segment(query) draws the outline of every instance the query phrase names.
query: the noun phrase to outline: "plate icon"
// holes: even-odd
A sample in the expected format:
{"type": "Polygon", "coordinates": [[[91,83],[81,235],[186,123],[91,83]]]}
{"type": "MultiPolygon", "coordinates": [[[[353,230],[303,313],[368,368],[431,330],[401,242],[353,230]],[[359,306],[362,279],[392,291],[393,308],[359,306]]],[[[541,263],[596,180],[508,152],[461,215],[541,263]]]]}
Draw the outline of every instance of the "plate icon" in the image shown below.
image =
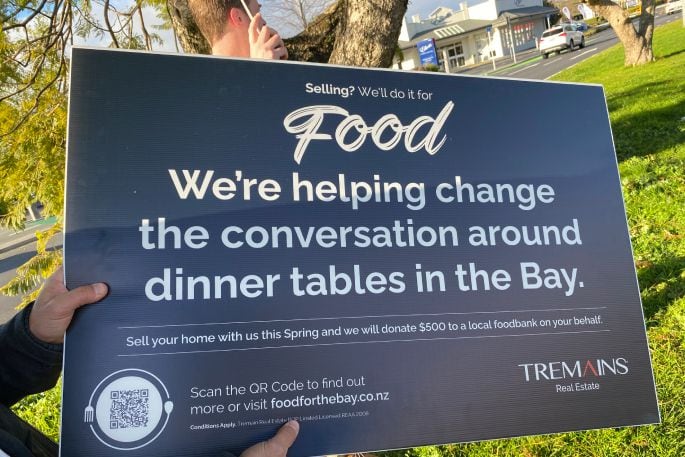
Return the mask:
{"type": "Polygon", "coordinates": [[[93,391],[84,412],[84,422],[88,424],[96,437],[105,445],[118,450],[132,450],[141,448],[151,443],[163,432],[174,406],[166,387],[158,377],[144,370],[131,368],[117,371],[104,378],[93,391]]]}

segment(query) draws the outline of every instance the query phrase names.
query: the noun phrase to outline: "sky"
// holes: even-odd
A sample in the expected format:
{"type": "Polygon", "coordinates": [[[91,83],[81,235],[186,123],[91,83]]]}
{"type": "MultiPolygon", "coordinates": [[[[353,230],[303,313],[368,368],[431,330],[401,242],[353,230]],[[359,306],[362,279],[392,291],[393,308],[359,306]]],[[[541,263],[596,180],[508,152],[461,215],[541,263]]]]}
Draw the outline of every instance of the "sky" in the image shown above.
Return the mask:
{"type": "MultiPolygon", "coordinates": [[[[174,33],[170,30],[158,30],[153,27],[161,23],[157,16],[157,12],[152,8],[143,8],[143,15],[147,30],[158,34],[163,41],[163,45],[155,44],[154,46],[155,50],[159,51],[176,52],[176,48],[174,44],[174,33]]],[[[85,39],[74,35],[74,43],[80,45],[98,47],[107,47],[111,40],[107,35],[100,37],[93,35],[85,39]]],[[[100,24],[104,24],[103,17],[103,5],[99,2],[91,2],[92,6],[92,16],[97,19],[100,24]]],[[[113,3],[120,10],[125,10],[133,4],[133,1],[121,0],[113,3]]],[[[138,26],[137,30],[141,30],[138,26]]]]}

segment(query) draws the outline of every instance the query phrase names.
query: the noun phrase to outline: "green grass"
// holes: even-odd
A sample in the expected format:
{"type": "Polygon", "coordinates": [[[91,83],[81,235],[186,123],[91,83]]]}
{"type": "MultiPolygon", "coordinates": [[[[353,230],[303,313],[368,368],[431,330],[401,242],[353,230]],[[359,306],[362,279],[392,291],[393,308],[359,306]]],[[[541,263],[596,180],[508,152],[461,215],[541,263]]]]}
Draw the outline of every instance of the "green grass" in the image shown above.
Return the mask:
{"type": "Polygon", "coordinates": [[[631,68],[623,68],[623,47],[618,45],[555,76],[555,80],[604,84],[612,124],[638,275],[646,318],[662,419],[662,425],[601,430],[492,441],[479,443],[420,448],[384,453],[384,457],[455,457],[459,456],[478,457],[492,456],[559,457],[593,456],[680,457],[685,455],[685,29],[677,22],[656,29],[654,44],[656,62],[646,66],[631,68]]]}
{"type": "Polygon", "coordinates": [[[25,398],[13,407],[13,410],[21,417],[53,440],[57,442],[59,437],[60,415],[61,391],[61,379],[55,388],[46,392],[25,398]]]}
{"type": "Polygon", "coordinates": [[[638,67],[623,67],[623,48],[619,45],[590,58],[575,66],[554,76],[554,80],[603,84],[605,89],[619,162],[634,156],[654,155],[669,150],[678,145],[682,146],[685,142],[685,124],[681,120],[685,113],[685,32],[677,21],[658,28],[654,38],[654,50],[656,61],[646,66],[638,67]]]}
{"type": "MultiPolygon", "coordinates": [[[[685,29],[678,21],[656,29],[654,44],[657,61],[647,67],[623,68],[623,49],[617,46],[555,76],[556,80],[599,83],[604,85],[609,106],[640,285],[645,312],[663,423],[656,426],[634,427],[503,440],[469,444],[417,448],[383,454],[388,457],[489,456],[561,457],[590,456],[681,457],[685,454],[685,118],[685,52],[685,29]]],[[[57,439],[59,387],[52,391],[26,399],[15,408],[20,415],[53,438],[57,439]]]]}

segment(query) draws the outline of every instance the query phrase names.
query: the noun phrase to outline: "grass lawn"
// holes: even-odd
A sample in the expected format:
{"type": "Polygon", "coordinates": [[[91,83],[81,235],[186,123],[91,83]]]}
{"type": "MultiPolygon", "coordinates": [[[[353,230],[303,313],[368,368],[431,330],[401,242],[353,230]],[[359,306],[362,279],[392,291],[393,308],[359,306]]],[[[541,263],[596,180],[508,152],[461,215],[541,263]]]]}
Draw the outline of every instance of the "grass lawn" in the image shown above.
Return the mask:
{"type": "Polygon", "coordinates": [[[657,61],[644,67],[623,68],[623,47],[618,45],[555,76],[555,80],[603,84],[605,88],[619,165],[651,349],[662,418],[662,425],[549,435],[460,445],[420,448],[384,453],[385,457],[494,456],[604,457],[623,456],[685,456],[685,30],[679,21],[656,29],[653,45],[657,61]]]}
{"type": "MultiPolygon", "coordinates": [[[[654,366],[663,424],[654,426],[551,435],[471,444],[421,448],[385,453],[386,457],[471,456],[666,456],[681,457],[685,454],[685,29],[678,21],[656,29],[654,46],[657,62],[639,68],[623,68],[623,50],[620,44],[556,76],[556,80],[598,83],[604,85],[609,107],[641,290],[654,366]]],[[[23,417],[57,440],[59,388],[47,393],[26,399],[14,408],[23,417]]]]}

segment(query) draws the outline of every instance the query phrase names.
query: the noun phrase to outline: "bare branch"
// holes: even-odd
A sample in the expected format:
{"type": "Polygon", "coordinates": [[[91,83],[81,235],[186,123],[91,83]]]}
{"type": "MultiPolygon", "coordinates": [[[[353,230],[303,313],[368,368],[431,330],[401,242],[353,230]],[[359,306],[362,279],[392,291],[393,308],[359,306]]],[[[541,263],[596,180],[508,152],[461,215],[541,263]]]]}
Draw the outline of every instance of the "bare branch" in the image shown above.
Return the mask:
{"type": "MultiPolygon", "coordinates": [[[[171,29],[173,33],[174,39],[174,44],[176,52],[179,52],[179,45],[178,47],[179,41],[178,36],[175,27],[172,26],[171,29]]],[[[165,1],[165,6],[167,14],[171,19],[171,13],[169,5],[169,0],[165,1]]]]}
{"type": "Polygon", "coordinates": [[[142,32],[145,40],[146,49],[148,50],[152,50],[152,41],[150,36],[146,28],[143,16],[142,8],[141,7],[139,2],[137,8],[137,9],[140,20],[142,32]]]}
{"type": "Polygon", "coordinates": [[[110,23],[109,15],[110,5],[109,7],[110,0],[105,0],[104,5],[104,19],[106,27],[109,33],[113,43],[116,48],[120,48],[118,41],[110,23]]]}

